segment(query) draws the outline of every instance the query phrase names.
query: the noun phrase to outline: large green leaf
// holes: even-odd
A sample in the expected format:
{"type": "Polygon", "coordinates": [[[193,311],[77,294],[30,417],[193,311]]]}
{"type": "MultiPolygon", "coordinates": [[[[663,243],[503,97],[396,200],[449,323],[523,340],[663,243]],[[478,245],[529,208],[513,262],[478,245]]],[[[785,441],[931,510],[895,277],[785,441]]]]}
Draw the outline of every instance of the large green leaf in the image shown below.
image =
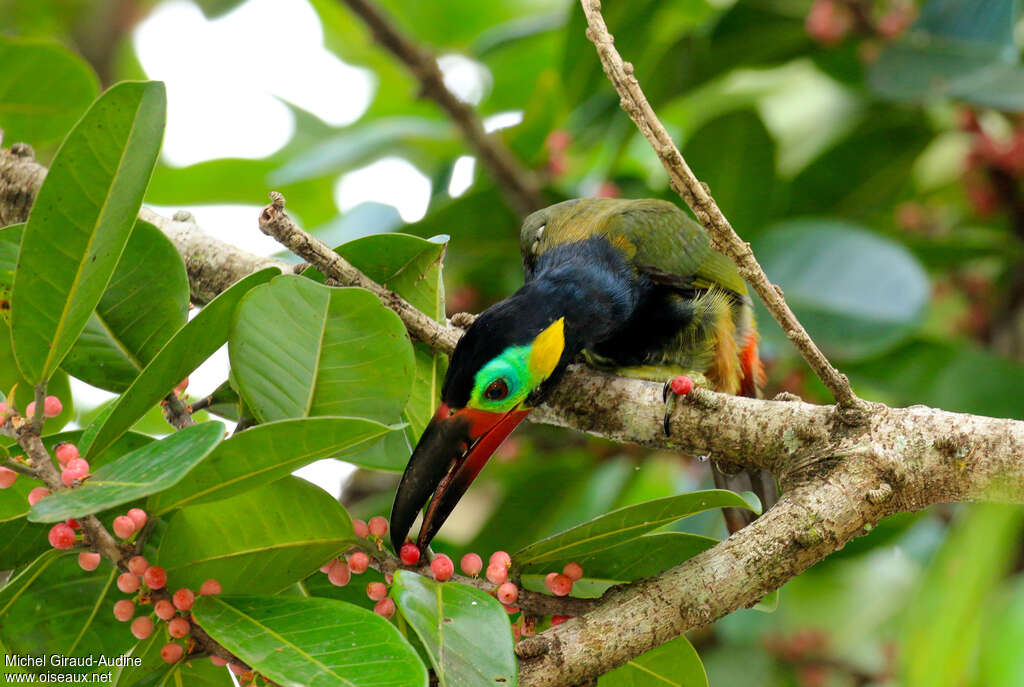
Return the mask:
{"type": "Polygon", "coordinates": [[[29,521],[22,517],[0,522],[0,569],[11,570],[34,559],[41,554],[52,548],[48,541],[48,533],[51,526],[27,522],[29,521]]]}
{"type": "Polygon", "coordinates": [[[280,271],[276,268],[267,268],[241,279],[209,303],[189,322],[173,336],[115,404],[87,447],[81,446],[81,450],[90,458],[103,450],[127,430],[181,381],[225,343],[236,305],[249,290],[269,280],[280,271]]]}
{"type": "Polygon", "coordinates": [[[534,564],[545,563],[566,559],[571,560],[593,555],[627,541],[631,540],[684,517],[715,508],[734,507],[749,509],[749,504],[738,494],[725,490],[707,490],[671,496],[621,508],[525,547],[513,556],[513,562],[519,568],[534,564]]]}
{"type": "Polygon", "coordinates": [[[930,295],[929,280],[916,258],[901,245],[846,222],[822,219],[791,220],[775,226],[755,241],[754,249],[768,276],[784,290],[788,303],[826,353],[841,358],[862,358],[888,349],[910,334],[920,323],[930,295]]]}
{"type": "Polygon", "coordinates": [[[477,685],[516,684],[518,664],[513,649],[513,637],[506,612],[495,598],[475,588],[451,582],[441,583],[409,571],[400,570],[395,573],[391,594],[401,614],[413,628],[427,650],[441,687],[472,687],[477,685]]]}
{"type": "Polygon", "coordinates": [[[708,679],[699,655],[684,635],[629,661],[624,665],[600,677],[597,683],[598,687],[708,687],[708,679]]]}
{"type": "Polygon", "coordinates": [[[428,675],[416,652],[393,625],[370,611],[342,602],[328,599],[243,596],[208,596],[199,598],[192,610],[193,617],[214,639],[244,660],[260,673],[281,684],[291,687],[395,687],[427,687],[428,675]]]}
{"type": "Polygon", "coordinates": [[[55,522],[91,514],[159,492],[176,484],[214,449],[224,436],[224,426],[217,422],[207,422],[181,430],[158,442],[152,442],[94,471],[82,486],[53,493],[32,507],[29,517],[32,522],[55,522]]]}
{"type": "Polygon", "coordinates": [[[185,508],[172,517],[159,549],[158,562],[178,584],[196,589],[208,578],[217,578],[226,592],[276,593],[304,578],[355,541],[350,518],[338,502],[322,489],[296,477],[286,478],[232,498],[185,508]]]}
{"type": "Polygon", "coordinates": [[[367,291],[355,288],[330,288],[300,276],[285,275],[252,290],[239,304],[229,343],[232,370],[240,392],[258,419],[265,421],[321,415],[364,417],[388,423],[398,417],[409,397],[413,380],[413,351],[407,331],[398,316],[367,291]]]}
{"type": "Polygon", "coordinates": [[[60,140],[80,117],[98,93],[98,80],[88,65],[78,57],[57,44],[0,37],[0,62],[4,67],[0,72],[0,126],[8,144],[22,141],[37,145],[49,144],[60,140]]]}
{"type": "Polygon", "coordinates": [[[90,109],[64,141],[37,196],[24,231],[12,296],[12,338],[18,366],[28,381],[34,384],[45,381],[61,362],[82,331],[107,286],[131,232],[161,145],[166,109],[165,89],[160,82],[125,82],[110,88],[90,109]]]}
{"type": "Polygon", "coordinates": [[[156,227],[140,220],[135,227],[108,286],[83,332],[63,362],[62,367],[76,377],[94,386],[117,392],[124,391],[174,333],[186,323],[189,303],[189,285],[184,263],[172,242],[156,227]]]}
{"type": "Polygon", "coordinates": [[[360,418],[321,417],[278,421],[255,426],[222,442],[204,462],[189,474],[189,479],[151,497],[146,508],[154,514],[162,514],[181,507],[232,497],[282,478],[297,469],[316,460],[329,457],[342,458],[377,440],[391,430],[388,426],[360,418]]]}
{"type": "Polygon", "coordinates": [[[1024,577],[1018,574],[1006,582],[989,601],[988,614],[984,623],[979,659],[979,676],[976,684],[988,687],[1014,687],[1024,683],[1024,654],[1019,650],[1024,644],[1024,577]]]}
{"type": "Polygon", "coordinates": [[[136,666],[129,663],[114,673],[114,686],[119,687],[231,687],[235,684],[228,669],[222,666],[216,666],[206,659],[191,659],[171,664],[165,663],[161,657],[161,650],[168,640],[166,633],[158,630],[153,632],[146,640],[139,641],[132,649],[131,656],[141,660],[141,664],[136,666]]]}

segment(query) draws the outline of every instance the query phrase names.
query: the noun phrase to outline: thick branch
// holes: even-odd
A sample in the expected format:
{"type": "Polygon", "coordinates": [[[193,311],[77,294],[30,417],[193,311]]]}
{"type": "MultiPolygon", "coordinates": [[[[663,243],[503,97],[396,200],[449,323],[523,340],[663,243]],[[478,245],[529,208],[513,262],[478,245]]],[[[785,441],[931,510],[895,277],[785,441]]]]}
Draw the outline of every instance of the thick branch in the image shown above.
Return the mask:
{"type": "Polygon", "coordinates": [[[711,195],[708,187],[697,179],[653,110],[633,73],[633,66],[621,58],[600,12],[600,0],[581,0],[588,24],[587,37],[594,43],[606,73],[621,97],[620,103],[652,146],[668,173],[671,186],[685,201],[700,222],[711,234],[714,247],[731,258],[736,263],[743,278],[754,288],[786,334],[842,407],[860,412],[848,412],[845,417],[852,422],[866,420],[864,403],[852,391],[848,379],[831,365],[789,308],[780,289],[771,283],[746,243],[737,235],[711,195]]]}
{"type": "Polygon", "coordinates": [[[473,107],[460,100],[445,86],[443,76],[433,55],[403,34],[371,0],[342,0],[345,4],[365,22],[378,42],[403,62],[420,84],[420,96],[431,99],[441,107],[453,121],[506,196],[511,206],[522,216],[545,206],[539,183],[531,171],[525,168],[497,136],[487,134],[479,117],[473,107]]]}

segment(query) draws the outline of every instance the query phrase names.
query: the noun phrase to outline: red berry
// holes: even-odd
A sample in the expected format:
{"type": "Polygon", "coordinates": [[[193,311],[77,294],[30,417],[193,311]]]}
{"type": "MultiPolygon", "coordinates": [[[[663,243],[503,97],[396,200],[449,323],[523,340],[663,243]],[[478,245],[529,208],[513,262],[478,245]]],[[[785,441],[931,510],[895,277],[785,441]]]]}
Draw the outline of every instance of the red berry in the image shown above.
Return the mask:
{"type": "Polygon", "coordinates": [[[375,537],[384,537],[388,530],[388,520],[382,516],[374,516],[369,520],[368,527],[369,533],[375,537]]]}
{"type": "Polygon", "coordinates": [[[139,508],[133,508],[128,511],[127,516],[134,522],[136,530],[141,530],[146,523],[148,518],[147,513],[143,510],[139,508]]]}
{"type": "Polygon", "coordinates": [[[432,574],[436,580],[442,582],[451,578],[454,573],[454,565],[451,559],[447,555],[439,554],[431,562],[430,566],[432,574]]]}
{"type": "Polygon", "coordinates": [[[158,618],[162,620],[167,621],[174,617],[175,613],[175,609],[173,605],[170,601],[161,599],[154,604],[154,611],[158,618]]]}
{"type": "Polygon", "coordinates": [[[126,572],[119,575],[116,582],[118,589],[124,593],[128,594],[132,594],[139,590],[140,584],[139,577],[129,572],[126,572]]]}
{"type": "Polygon", "coordinates": [[[78,563],[81,568],[86,571],[92,571],[96,569],[100,563],[101,557],[99,553],[91,552],[81,552],[78,557],[78,563]]]}
{"type": "Polygon", "coordinates": [[[490,556],[489,563],[492,565],[497,565],[499,564],[507,568],[511,567],[511,559],[508,553],[504,551],[496,551],[490,556]]]}
{"type": "Polygon", "coordinates": [[[69,519],[64,522],[75,531],[81,529],[81,525],[78,520],[74,519],[69,519]]]}
{"type": "Polygon", "coordinates": [[[64,550],[69,549],[74,545],[76,536],[74,530],[65,523],[58,523],[51,528],[48,535],[49,542],[54,548],[64,550]]]}
{"type": "Polygon", "coordinates": [[[568,620],[571,616],[559,615],[553,615],[551,623],[552,626],[556,626],[561,624],[568,620]]]}
{"type": "Polygon", "coordinates": [[[338,559],[328,572],[328,579],[332,585],[341,587],[347,585],[351,578],[351,572],[347,562],[338,559]]]}
{"type": "Polygon", "coordinates": [[[671,383],[671,388],[674,394],[682,396],[689,394],[692,390],[694,386],[692,379],[685,375],[681,375],[674,378],[671,383]]]}
{"type": "Polygon", "coordinates": [[[180,660],[184,654],[184,650],[181,645],[174,643],[168,643],[161,648],[161,658],[167,663],[171,664],[180,660]]]}
{"type": "Polygon", "coordinates": [[[486,578],[491,582],[495,584],[501,584],[507,581],[508,577],[508,568],[500,563],[489,565],[486,571],[486,578]]]}
{"type": "Polygon", "coordinates": [[[127,566],[129,571],[134,574],[140,576],[144,574],[149,565],[147,559],[142,556],[138,555],[131,558],[128,562],[127,566]]]}
{"type": "Polygon", "coordinates": [[[600,198],[617,198],[621,196],[621,189],[613,182],[605,181],[600,184],[595,193],[595,197],[600,198]]]}
{"type": "Polygon", "coordinates": [[[338,559],[337,558],[333,558],[319,568],[320,572],[325,574],[329,573],[330,569],[337,563],[338,559]]]}
{"type": "Polygon", "coordinates": [[[515,584],[509,582],[505,582],[498,587],[497,590],[496,595],[499,601],[504,604],[511,604],[518,600],[519,591],[515,584]]]}
{"type": "Polygon", "coordinates": [[[563,574],[574,582],[582,578],[583,574],[582,566],[576,562],[569,562],[563,569],[563,574]]]}
{"type": "Polygon", "coordinates": [[[76,445],[69,443],[61,443],[56,446],[55,453],[57,459],[62,467],[66,467],[70,461],[80,457],[79,451],[76,445]]]}
{"type": "Polygon", "coordinates": [[[570,578],[563,574],[554,573],[547,576],[545,582],[546,586],[550,592],[556,596],[565,596],[569,594],[572,588],[573,582],[570,578]]]}
{"type": "Polygon", "coordinates": [[[559,152],[564,151],[571,144],[571,134],[567,131],[563,129],[555,129],[549,133],[545,141],[545,145],[549,150],[559,152]]]}
{"type": "Polygon", "coordinates": [[[79,457],[68,461],[67,469],[75,470],[83,474],[88,474],[90,470],[90,466],[87,460],[79,457]]]}
{"type": "Polygon", "coordinates": [[[187,611],[193,606],[195,599],[195,595],[189,588],[182,588],[174,592],[172,599],[174,607],[182,611],[187,611]]]}
{"type": "Polygon", "coordinates": [[[145,572],[143,576],[143,582],[151,589],[159,589],[164,587],[167,580],[167,576],[165,570],[159,566],[150,566],[145,572]]]}
{"type": "Polygon", "coordinates": [[[132,536],[136,530],[135,522],[129,516],[116,516],[113,521],[113,529],[116,536],[122,539],[126,539],[132,536]]]}
{"type": "Polygon", "coordinates": [[[351,554],[347,557],[349,567],[352,573],[361,574],[367,570],[369,566],[369,557],[365,552],[358,551],[351,554]]]}
{"type": "Polygon", "coordinates": [[[353,520],[353,527],[355,535],[359,537],[364,538],[369,535],[369,529],[367,523],[361,519],[353,520]]]}
{"type": "Polygon", "coordinates": [[[220,583],[215,579],[208,579],[201,584],[200,591],[200,595],[216,595],[221,593],[222,589],[220,583]]]}
{"type": "Polygon", "coordinates": [[[389,598],[385,598],[378,601],[377,602],[374,607],[374,612],[384,618],[389,620],[394,614],[396,609],[394,601],[389,598]]]}
{"type": "Polygon", "coordinates": [[[474,577],[480,573],[483,568],[482,558],[477,553],[468,553],[461,558],[460,567],[464,574],[474,577]]]}
{"type": "Polygon", "coordinates": [[[142,640],[148,638],[152,633],[154,629],[154,624],[152,620],[149,616],[140,616],[132,621],[130,628],[132,634],[138,639],[142,640]]]}
{"type": "Polygon", "coordinates": [[[61,401],[55,396],[46,396],[44,402],[44,413],[45,417],[50,418],[56,417],[61,413],[63,409],[61,401]]]}
{"type": "Polygon", "coordinates": [[[242,675],[247,672],[247,669],[240,665],[235,663],[229,663],[228,666],[231,671],[232,672],[237,675],[242,675]]]}
{"type": "Polygon", "coordinates": [[[183,638],[189,634],[190,630],[190,623],[185,618],[179,617],[173,617],[168,623],[168,631],[171,636],[175,638],[183,638]]]}
{"type": "Polygon", "coordinates": [[[25,417],[29,419],[33,418],[35,414],[36,405],[34,401],[28,404],[26,408],[25,417]]]}
{"type": "Polygon", "coordinates": [[[18,473],[6,467],[0,467],[0,489],[5,489],[11,487],[15,482],[18,476],[18,473]]]}
{"type": "Polygon", "coordinates": [[[174,391],[180,394],[185,391],[188,386],[189,382],[189,377],[184,378],[179,384],[175,386],[174,391]]]}
{"type": "Polygon", "coordinates": [[[805,28],[810,36],[823,45],[833,45],[839,43],[852,28],[852,18],[848,9],[834,0],[816,0],[805,20],[805,28]]]}
{"type": "Polygon", "coordinates": [[[215,655],[211,655],[209,658],[211,663],[216,666],[221,667],[226,666],[228,662],[227,660],[219,656],[215,655]]]}
{"type": "Polygon", "coordinates": [[[367,596],[374,601],[379,601],[387,596],[388,591],[386,585],[380,582],[372,582],[367,585],[366,590],[367,596]]]}
{"type": "Polygon", "coordinates": [[[512,615],[516,613],[520,612],[521,608],[511,606],[504,604],[502,605],[507,614],[512,615]]]}
{"type": "Polygon", "coordinates": [[[407,566],[413,566],[419,561],[420,553],[419,547],[411,542],[407,542],[401,546],[399,554],[402,563],[407,566]]]}
{"type": "Polygon", "coordinates": [[[123,622],[130,620],[134,614],[135,608],[135,604],[129,600],[122,599],[116,602],[113,607],[113,612],[116,619],[123,622]]]}
{"type": "Polygon", "coordinates": [[[33,506],[51,493],[49,490],[43,487],[36,487],[29,492],[28,499],[30,506],[33,506]]]}

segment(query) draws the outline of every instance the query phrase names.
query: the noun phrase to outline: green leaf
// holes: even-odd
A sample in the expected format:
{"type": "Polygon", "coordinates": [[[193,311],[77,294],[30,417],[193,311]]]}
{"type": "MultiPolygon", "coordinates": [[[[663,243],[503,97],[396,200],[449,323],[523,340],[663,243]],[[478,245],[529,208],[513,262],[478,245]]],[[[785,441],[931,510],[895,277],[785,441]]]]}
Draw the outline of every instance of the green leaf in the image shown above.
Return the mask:
{"type": "Polygon", "coordinates": [[[350,518],[342,506],[327,492],[301,479],[291,476],[232,498],[182,509],[173,516],[161,541],[158,560],[176,584],[196,589],[208,578],[216,578],[227,593],[246,591],[259,594],[276,593],[304,578],[355,541],[350,518]]]}
{"type": "Polygon", "coordinates": [[[153,514],[162,514],[183,506],[209,502],[237,495],[285,477],[293,471],[316,460],[329,457],[341,458],[364,447],[390,431],[389,426],[359,418],[343,418],[324,417],[279,421],[255,426],[233,436],[220,444],[206,460],[188,475],[190,479],[151,497],[146,509],[153,514]]]}
{"type": "Polygon", "coordinates": [[[37,384],[49,378],[80,335],[112,275],[134,225],[161,144],[167,100],[162,82],[127,82],[111,87],[90,109],[63,142],[37,196],[24,230],[12,298],[12,338],[19,367],[29,383],[37,384]]]}
{"type": "Polygon", "coordinates": [[[87,447],[79,446],[88,459],[103,450],[130,427],[179,383],[226,342],[235,306],[250,289],[269,280],[280,271],[276,268],[266,268],[241,279],[202,308],[200,312],[174,335],[119,399],[87,447]]]}
{"type": "Polygon", "coordinates": [[[213,665],[208,659],[192,659],[168,665],[162,659],[160,653],[168,638],[165,632],[155,631],[148,639],[139,641],[132,650],[131,656],[141,660],[141,664],[136,666],[129,664],[116,671],[113,684],[117,687],[233,687],[234,683],[227,668],[213,665]]]}
{"type": "Polygon", "coordinates": [[[48,550],[52,549],[48,541],[48,533],[51,526],[31,523],[23,517],[0,522],[0,569],[10,570],[34,559],[48,550]]]}
{"type": "Polygon", "coordinates": [[[70,518],[76,518],[111,508],[169,488],[184,478],[187,473],[208,455],[223,438],[224,426],[217,422],[207,422],[181,430],[160,441],[151,443],[127,454],[115,461],[99,468],[80,487],[55,492],[32,507],[29,520],[35,522],[56,522],[70,518]]]}
{"type": "Polygon", "coordinates": [[[0,126],[8,143],[25,141],[37,146],[60,141],[98,94],[98,80],[90,67],[81,59],[56,43],[31,41],[0,37],[0,63],[5,67],[0,72],[0,126]]]}
{"type": "Polygon", "coordinates": [[[624,665],[600,677],[597,683],[598,687],[707,687],[709,683],[705,670],[698,654],[685,636],[681,636],[676,639],[666,643],[657,648],[631,660],[624,665]]]}
{"type": "Polygon", "coordinates": [[[979,673],[975,684],[990,687],[1015,687],[1024,683],[1024,654],[1019,650],[1024,644],[1024,577],[1018,574],[1005,582],[1003,587],[989,600],[988,611],[979,648],[979,673]]]}
{"type": "Polygon", "coordinates": [[[370,293],[362,289],[326,287],[299,276],[285,275],[253,290],[240,302],[228,346],[232,369],[239,391],[258,419],[265,421],[321,415],[363,417],[388,423],[398,416],[408,400],[413,379],[413,354],[410,339],[399,317],[370,293]]]}
{"type": "Polygon", "coordinates": [[[409,571],[399,570],[395,574],[391,594],[402,615],[413,628],[427,650],[441,687],[467,687],[486,684],[517,684],[517,662],[513,649],[513,638],[506,612],[496,599],[480,590],[453,582],[441,583],[409,571]]]}
{"type": "Polygon", "coordinates": [[[265,676],[283,685],[314,685],[318,687],[395,687],[426,687],[428,679],[427,671],[410,645],[393,625],[379,616],[362,608],[331,599],[242,596],[206,596],[198,599],[192,610],[193,616],[209,635],[265,676]]]}
{"type": "Polygon", "coordinates": [[[156,227],[140,220],[133,231],[109,284],[82,334],[62,363],[62,367],[74,376],[94,386],[116,392],[124,391],[171,337],[186,323],[189,303],[189,285],[184,263],[172,242],[156,227]]]}
{"type": "Polygon", "coordinates": [[[861,358],[887,350],[909,335],[921,322],[931,292],[928,277],[914,256],[901,245],[846,222],[822,219],[789,220],[772,228],[755,241],[754,249],[768,276],[783,289],[789,304],[826,354],[844,359],[861,358]]]}
{"type": "Polygon", "coordinates": [[[645,534],[679,519],[714,508],[731,507],[749,509],[749,504],[738,494],[725,490],[707,490],[672,496],[618,509],[568,530],[530,545],[513,555],[513,563],[520,568],[533,564],[566,559],[573,560],[586,556],[590,556],[645,534]]]}

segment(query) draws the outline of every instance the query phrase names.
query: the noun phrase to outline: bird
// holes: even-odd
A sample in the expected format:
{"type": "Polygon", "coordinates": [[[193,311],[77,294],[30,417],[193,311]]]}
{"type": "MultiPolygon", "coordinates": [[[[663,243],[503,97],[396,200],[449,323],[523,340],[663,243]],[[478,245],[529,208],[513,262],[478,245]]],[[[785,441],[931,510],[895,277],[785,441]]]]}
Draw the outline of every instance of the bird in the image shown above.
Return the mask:
{"type": "MultiPolygon", "coordinates": [[[[621,375],[660,381],[687,374],[697,385],[725,393],[757,397],[765,379],[758,351],[758,334],[748,287],[730,259],[713,248],[707,231],[673,203],[658,199],[569,199],[526,216],[519,237],[526,281],[515,293],[479,314],[461,337],[451,355],[438,406],[411,455],[398,488],[391,512],[391,539],[398,551],[422,508],[427,506],[416,544],[424,551],[491,455],[525,417],[560,383],[569,364],[578,358],[595,367],[621,375]]],[[[769,471],[747,471],[712,460],[712,472],[717,487],[757,493],[765,510],[777,501],[777,484],[769,471]]],[[[726,524],[731,533],[751,522],[753,514],[740,509],[725,509],[726,524]]]]}

